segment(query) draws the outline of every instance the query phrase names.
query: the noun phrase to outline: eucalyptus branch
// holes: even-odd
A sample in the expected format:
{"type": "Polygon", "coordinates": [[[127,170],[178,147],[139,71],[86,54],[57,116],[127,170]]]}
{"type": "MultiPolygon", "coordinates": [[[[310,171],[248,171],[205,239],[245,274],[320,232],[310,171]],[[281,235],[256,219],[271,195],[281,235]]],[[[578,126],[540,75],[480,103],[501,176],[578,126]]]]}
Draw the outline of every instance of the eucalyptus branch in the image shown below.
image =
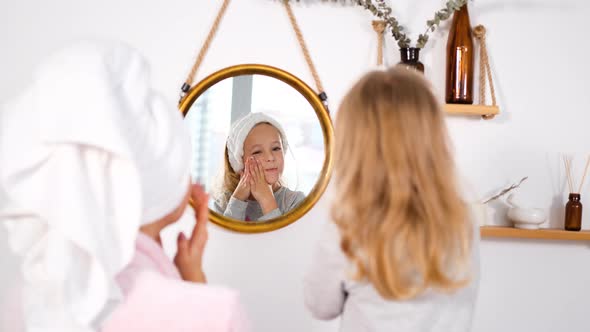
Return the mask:
{"type": "MultiPolygon", "coordinates": [[[[403,48],[410,47],[411,39],[404,33],[404,29],[395,18],[391,16],[392,9],[385,3],[385,0],[374,0],[378,4],[375,6],[372,0],[356,0],[357,4],[372,12],[376,16],[382,19],[386,22],[386,26],[390,29],[394,38],[398,43],[398,47],[403,48]]],[[[447,20],[455,11],[459,10],[462,6],[466,5],[468,0],[448,0],[444,8],[436,12],[433,19],[427,21],[427,28],[425,32],[419,35],[416,46],[418,48],[424,48],[429,39],[429,32],[434,32],[441,22],[447,20]]]]}
{"type": "Polygon", "coordinates": [[[427,21],[427,26],[426,31],[422,34],[420,34],[417,43],[417,48],[423,48],[426,44],[429,38],[428,33],[433,32],[438,28],[441,22],[447,20],[455,11],[459,10],[462,6],[466,5],[468,0],[450,0],[446,2],[446,7],[436,12],[433,19],[427,21]]]}
{"type": "MultiPolygon", "coordinates": [[[[344,4],[353,3],[358,5],[369,11],[375,16],[386,22],[386,29],[390,30],[393,37],[397,42],[400,48],[405,48],[410,47],[411,39],[406,35],[404,26],[400,25],[397,19],[391,15],[392,9],[386,4],[386,0],[318,0],[322,2],[340,2],[344,4]]],[[[416,46],[418,48],[424,48],[429,39],[429,33],[434,32],[440,23],[448,19],[452,14],[463,6],[467,4],[468,0],[447,0],[445,7],[435,13],[433,19],[427,21],[427,27],[424,33],[419,35],[416,46]]],[[[301,0],[294,0],[298,2],[301,0]]]]}
{"type": "Polygon", "coordinates": [[[499,193],[484,201],[483,204],[487,204],[487,203],[499,198],[503,196],[509,192],[519,187],[528,177],[524,177],[517,183],[513,184],[509,187],[504,189],[499,193]]]}
{"type": "Polygon", "coordinates": [[[385,2],[385,0],[375,0],[375,5],[372,0],[356,0],[357,5],[361,6],[370,11],[372,14],[385,21],[386,27],[390,30],[392,35],[397,42],[399,47],[402,48],[409,47],[411,41],[404,32],[404,27],[400,25],[395,17],[391,16],[392,10],[385,2]]]}

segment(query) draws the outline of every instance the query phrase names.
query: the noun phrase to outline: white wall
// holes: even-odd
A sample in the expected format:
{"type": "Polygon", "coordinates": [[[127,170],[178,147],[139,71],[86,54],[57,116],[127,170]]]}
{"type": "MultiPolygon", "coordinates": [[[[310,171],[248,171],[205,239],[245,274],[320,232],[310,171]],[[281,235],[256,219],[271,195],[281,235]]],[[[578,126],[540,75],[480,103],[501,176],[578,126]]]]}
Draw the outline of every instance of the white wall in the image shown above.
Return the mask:
{"type": "MultiPolygon", "coordinates": [[[[590,3],[584,0],[477,0],[471,4],[472,24],[484,23],[489,31],[488,42],[502,115],[491,121],[462,118],[448,118],[460,168],[474,186],[480,198],[525,175],[530,176],[521,193],[530,204],[553,207],[551,225],[560,226],[565,196],[559,151],[585,152],[589,150],[590,134],[586,129],[590,118],[589,67],[584,22],[590,12],[590,3]]],[[[27,86],[33,66],[50,51],[72,40],[89,35],[119,38],[140,49],[152,64],[155,85],[175,103],[178,90],[196,54],[221,1],[200,0],[184,1],[179,0],[159,1],[2,0],[0,14],[0,101],[27,86]]],[[[590,326],[585,318],[590,304],[590,252],[588,244],[515,240],[484,240],[482,246],[482,280],[474,331],[589,331],[590,326]]],[[[206,255],[206,266],[211,282],[231,285],[240,289],[257,331],[334,331],[336,324],[315,322],[303,308],[300,281],[320,226],[327,218],[328,202],[324,198],[310,213],[297,223],[279,231],[257,235],[231,234],[211,225],[210,243],[206,255]]],[[[281,5],[271,0],[241,0],[232,2],[200,72],[199,78],[225,66],[253,62],[278,66],[295,74],[312,85],[312,81],[281,5]]],[[[295,11],[334,109],[347,88],[365,71],[374,65],[376,41],[370,23],[371,17],[360,8],[317,3],[296,6],[295,11]]],[[[425,20],[444,2],[440,0],[395,1],[398,17],[415,36],[424,29],[425,20]]],[[[446,35],[444,29],[433,36],[422,57],[428,75],[442,94],[444,78],[443,70],[446,35]]],[[[399,60],[393,39],[388,39],[386,54],[390,64],[399,60]]],[[[584,215],[584,228],[590,228],[590,213],[584,215]]],[[[587,194],[582,201],[590,206],[587,194]]]]}

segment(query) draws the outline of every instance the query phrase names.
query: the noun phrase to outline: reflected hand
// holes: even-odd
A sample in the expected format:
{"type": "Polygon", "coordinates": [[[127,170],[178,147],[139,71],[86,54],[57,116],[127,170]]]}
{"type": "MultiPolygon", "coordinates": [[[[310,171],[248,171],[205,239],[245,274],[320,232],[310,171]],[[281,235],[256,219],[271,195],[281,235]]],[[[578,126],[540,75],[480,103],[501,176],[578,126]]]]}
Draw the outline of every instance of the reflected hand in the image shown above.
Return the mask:
{"type": "Polygon", "coordinates": [[[206,283],[206,277],[202,269],[202,259],[205,246],[208,238],[207,225],[209,213],[208,206],[208,196],[200,185],[193,185],[191,189],[191,195],[194,205],[196,221],[193,231],[189,239],[181,232],[178,237],[177,242],[177,252],[173,262],[177,267],[181,275],[183,280],[201,283],[206,283]]]}
{"type": "Polygon", "coordinates": [[[278,206],[272,190],[272,186],[268,184],[265,177],[264,170],[260,161],[255,159],[251,157],[252,159],[249,166],[250,178],[250,189],[252,195],[261,206],[264,215],[279,207],[278,206]]]}
{"type": "Polygon", "coordinates": [[[246,201],[251,193],[250,184],[250,180],[251,176],[249,170],[248,172],[249,166],[249,158],[245,162],[244,170],[240,172],[240,180],[237,186],[232,195],[235,198],[242,201],[246,201]]]}

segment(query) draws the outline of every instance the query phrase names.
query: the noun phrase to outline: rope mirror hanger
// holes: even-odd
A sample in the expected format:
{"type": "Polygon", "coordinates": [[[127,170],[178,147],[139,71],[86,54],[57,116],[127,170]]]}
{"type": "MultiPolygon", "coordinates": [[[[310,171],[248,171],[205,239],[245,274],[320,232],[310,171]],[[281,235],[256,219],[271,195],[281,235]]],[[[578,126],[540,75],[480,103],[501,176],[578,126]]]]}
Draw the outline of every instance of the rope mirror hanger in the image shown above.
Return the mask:
{"type": "MultiPolygon", "coordinates": [[[[231,0],[224,0],[219,10],[211,28],[186,79],[181,86],[180,98],[179,103],[181,102],[193,85],[196,74],[203,61],[206,54],[217,31],[231,0]]],[[[329,112],[328,105],[328,98],[320,79],[303,36],[288,0],[283,0],[283,5],[288,15],[292,27],[295,33],[306,62],[312,75],[318,92],[317,95],[322,102],[326,110],[329,112]]]]}
{"type": "MultiPolygon", "coordinates": [[[[280,216],[264,219],[259,222],[257,217],[247,216],[235,218],[226,214],[216,206],[210,206],[209,220],[220,227],[240,233],[257,233],[273,231],[291,224],[302,218],[318,201],[325,190],[329,181],[333,164],[333,129],[327,105],[327,96],[324,90],[301,31],[289,3],[283,2],[284,7],[315,84],[311,87],[295,76],[281,69],[262,64],[241,64],[223,68],[203,78],[195,78],[227,10],[230,0],[224,0],[207,35],[191,69],[182,85],[178,108],[186,118],[194,103],[199,108],[197,101],[203,94],[216,84],[228,78],[255,76],[259,75],[277,80],[290,87],[289,91],[295,92],[294,96],[306,104],[315,115],[320,125],[311,131],[317,133],[321,131],[321,135],[311,135],[305,143],[313,145],[312,149],[321,150],[312,157],[323,158],[323,163],[314,163],[314,169],[306,169],[307,188],[301,192],[304,196],[295,208],[281,209],[280,216]]],[[[197,158],[192,175],[202,183],[209,181],[209,185],[217,178],[209,176],[207,172],[201,172],[203,164],[203,158],[197,158]]],[[[221,144],[222,137],[227,134],[225,126],[219,129],[219,143],[219,148],[226,150],[228,144],[221,144]]],[[[207,167],[219,171],[219,165],[207,163],[207,167]]],[[[299,130],[309,131],[312,127],[302,126],[299,130]]],[[[296,107],[291,112],[302,112],[301,107],[296,107]]],[[[194,138],[198,139],[202,136],[202,132],[198,132],[194,138]]],[[[202,155],[202,151],[193,149],[198,156],[202,155]]],[[[232,118],[228,120],[231,123],[236,119],[232,118]]],[[[296,116],[298,120],[303,113],[296,116]]],[[[315,121],[308,117],[310,123],[315,121]]],[[[219,113],[221,117],[226,113],[219,113]]],[[[201,144],[199,140],[198,145],[200,149],[201,144]]],[[[206,150],[211,146],[207,145],[206,150]]]]}

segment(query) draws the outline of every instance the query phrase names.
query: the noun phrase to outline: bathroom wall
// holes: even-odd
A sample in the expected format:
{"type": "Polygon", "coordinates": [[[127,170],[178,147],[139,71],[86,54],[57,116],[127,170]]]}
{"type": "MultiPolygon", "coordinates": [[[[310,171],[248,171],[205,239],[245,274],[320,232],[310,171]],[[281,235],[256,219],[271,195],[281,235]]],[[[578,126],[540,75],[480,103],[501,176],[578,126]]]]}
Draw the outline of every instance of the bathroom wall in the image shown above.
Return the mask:
{"type": "MultiPolygon", "coordinates": [[[[488,45],[501,115],[490,121],[461,117],[448,117],[448,123],[461,173],[474,189],[474,202],[525,176],[529,177],[517,194],[525,204],[551,208],[550,226],[561,227],[566,192],[560,153],[573,153],[579,179],[589,141],[590,69],[585,41],[585,20],[590,14],[590,2],[582,0],[477,0],[470,3],[472,25],[483,24],[488,28],[488,45]]],[[[74,40],[88,36],[122,39],[143,52],[152,65],[154,83],[175,105],[179,89],[205,37],[221,1],[199,0],[140,1],[2,0],[0,15],[0,100],[5,100],[29,85],[34,66],[51,51],[74,40]]],[[[481,253],[482,277],[474,327],[477,332],[508,331],[588,331],[587,313],[590,303],[590,251],[588,243],[483,239],[481,253]]],[[[252,235],[230,233],[211,224],[209,245],[206,254],[206,269],[211,283],[225,284],[239,289],[256,331],[336,331],[337,322],[317,322],[308,314],[302,303],[301,279],[320,229],[328,217],[329,201],[327,195],[303,219],[288,227],[271,233],[252,235]]],[[[294,9],[334,111],[345,92],[361,74],[375,66],[376,37],[371,25],[371,16],[359,7],[305,1],[294,9]]],[[[241,0],[232,2],[198,74],[198,79],[220,68],[239,63],[264,63],[282,68],[313,84],[284,10],[277,0],[241,0]]],[[[395,13],[414,38],[425,29],[425,22],[444,2],[439,0],[395,1],[395,13]]],[[[427,74],[442,95],[444,89],[444,57],[448,24],[444,24],[421,53],[427,74]]],[[[399,56],[395,42],[388,36],[385,53],[387,64],[397,63],[399,56]]],[[[1,285],[8,285],[7,271],[14,270],[13,258],[2,257],[1,285]]],[[[495,222],[503,222],[503,208],[498,207],[495,222]]],[[[0,247],[5,250],[5,232],[0,230],[0,247]]],[[[583,227],[590,228],[590,214],[585,213],[583,227]]],[[[590,204],[585,194],[590,188],[582,190],[582,203],[590,204]]]]}

